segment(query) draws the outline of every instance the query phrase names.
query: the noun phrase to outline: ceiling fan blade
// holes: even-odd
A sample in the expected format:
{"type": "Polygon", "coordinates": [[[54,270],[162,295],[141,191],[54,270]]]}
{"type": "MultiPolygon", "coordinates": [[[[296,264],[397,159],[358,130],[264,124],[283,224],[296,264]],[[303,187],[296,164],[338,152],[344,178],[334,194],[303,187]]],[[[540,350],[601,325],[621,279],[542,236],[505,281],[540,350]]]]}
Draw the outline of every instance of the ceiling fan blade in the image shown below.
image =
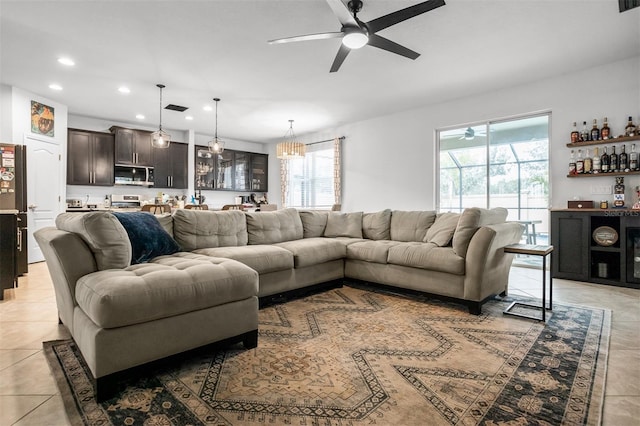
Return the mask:
{"type": "Polygon", "coordinates": [[[274,44],[294,42],[313,40],[326,39],[342,37],[344,35],[343,32],[328,32],[326,33],[322,33],[303,35],[291,37],[276,39],[267,41],[270,44],[274,44]]]}
{"type": "Polygon", "coordinates": [[[420,54],[394,42],[376,34],[370,34],[369,37],[368,45],[375,47],[415,60],[420,54]]]}
{"type": "Polygon", "coordinates": [[[326,0],[329,5],[340,22],[344,26],[352,26],[359,27],[359,25],[355,19],[352,15],[347,6],[340,0],[326,0]]]}
{"type": "Polygon", "coordinates": [[[366,23],[369,31],[374,33],[408,19],[445,5],[445,0],[429,0],[413,6],[408,7],[370,21],[366,23]]]}
{"type": "Polygon", "coordinates": [[[341,44],[338,52],[331,67],[330,72],[333,73],[333,72],[337,72],[344,61],[346,57],[350,51],[350,49],[343,44],[341,44]]]}

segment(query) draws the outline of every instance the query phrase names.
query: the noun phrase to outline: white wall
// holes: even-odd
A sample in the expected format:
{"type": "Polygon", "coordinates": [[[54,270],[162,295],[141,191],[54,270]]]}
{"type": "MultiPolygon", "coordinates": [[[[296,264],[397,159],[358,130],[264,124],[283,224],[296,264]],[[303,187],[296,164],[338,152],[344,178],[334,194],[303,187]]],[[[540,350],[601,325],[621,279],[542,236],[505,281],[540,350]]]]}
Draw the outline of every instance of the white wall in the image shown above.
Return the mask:
{"type": "MultiPolygon", "coordinates": [[[[541,111],[552,111],[550,151],[551,183],[551,208],[567,208],[567,201],[578,197],[588,200],[606,198],[612,200],[613,196],[591,195],[591,185],[615,185],[614,177],[578,178],[566,178],[570,151],[567,146],[573,120],[590,122],[596,117],[599,123],[607,116],[614,135],[623,133],[628,115],[632,115],[636,124],[640,122],[640,56],[626,60],[505,89],[341,126],[301,138],[305,143],[346,135],[343,145],[343,211],[375,211],[386,208],[401,209],[435,209],[435,130],[444,127],[541,111]]],[[[640,175],[625,177],[626,199],[634,199],[633,187],[640,185],[640,175]]],[[[270,165],[270,179],[278,168],[278,160],[272,154],[270,165]]],[[[279,185],[274,186],[272,181],[272,195],[280,199],[279,185]]]]}

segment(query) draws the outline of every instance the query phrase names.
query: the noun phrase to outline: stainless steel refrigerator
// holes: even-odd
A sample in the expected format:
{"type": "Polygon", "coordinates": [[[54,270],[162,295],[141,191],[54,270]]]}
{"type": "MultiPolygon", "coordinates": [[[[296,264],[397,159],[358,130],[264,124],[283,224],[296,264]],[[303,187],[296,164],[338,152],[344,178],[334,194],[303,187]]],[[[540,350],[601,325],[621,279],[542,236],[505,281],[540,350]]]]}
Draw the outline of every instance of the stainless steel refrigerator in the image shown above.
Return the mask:
{"type": "Polygon", "coordinates": [[[0,300],[3,299],[4,290],[17,284],[17,277],[28,272],[27,239],[26,176],[26,147],[22,145],[0,144],[0,300]]]}

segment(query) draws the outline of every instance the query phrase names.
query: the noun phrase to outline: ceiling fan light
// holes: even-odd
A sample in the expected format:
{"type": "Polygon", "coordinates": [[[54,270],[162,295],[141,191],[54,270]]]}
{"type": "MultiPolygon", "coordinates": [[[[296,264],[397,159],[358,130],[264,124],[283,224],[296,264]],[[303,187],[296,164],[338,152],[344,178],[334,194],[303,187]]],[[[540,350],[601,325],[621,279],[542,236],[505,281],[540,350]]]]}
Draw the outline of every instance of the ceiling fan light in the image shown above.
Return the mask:
{"type": "Polygon", "coordinates": [[[357,49],[361,48],[367,44],[369,39],[367,33],[363,30],[358,28],[344,30],[345,34],[341,42],[347,47],[351,49],[357,49]]]}

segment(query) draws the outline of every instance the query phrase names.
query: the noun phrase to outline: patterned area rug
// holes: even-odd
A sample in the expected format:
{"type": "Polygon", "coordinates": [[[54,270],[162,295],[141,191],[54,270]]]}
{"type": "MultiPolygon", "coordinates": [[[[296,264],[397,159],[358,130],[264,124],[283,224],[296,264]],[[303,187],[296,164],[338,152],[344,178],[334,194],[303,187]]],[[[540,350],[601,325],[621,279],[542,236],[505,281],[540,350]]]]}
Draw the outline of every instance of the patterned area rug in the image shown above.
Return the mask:
{"type": "Polygon", "coordinates": [[[556,304],[546,324],[501,314],[511,300],[487,302],[481,316],[470,315],[464,307],[411,296],[403,296],[370,289],[347,286],[260,310],[259,348],[247,351],[240,345],[194,355],[132,383],[119,396],[97,405],[86,370],[73,341],[45,342],[45,352],[62,393],[69,419],[75,424],[98,425],[525,425],[594,425],[600,423],[610,326],[610,311],[556,304]]]}

